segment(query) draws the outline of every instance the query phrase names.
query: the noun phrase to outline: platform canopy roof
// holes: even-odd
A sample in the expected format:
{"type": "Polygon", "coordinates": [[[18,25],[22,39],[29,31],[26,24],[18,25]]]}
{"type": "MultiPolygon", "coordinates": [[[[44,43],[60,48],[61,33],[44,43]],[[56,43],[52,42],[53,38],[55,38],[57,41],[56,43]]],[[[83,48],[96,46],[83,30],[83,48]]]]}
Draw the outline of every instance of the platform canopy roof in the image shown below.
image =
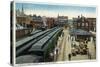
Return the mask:
{"type": "Polygon", "coordinates": [[[71,29],[70,32],[71,35],[93,35],[89,32],[81,29],[71,29]]]}

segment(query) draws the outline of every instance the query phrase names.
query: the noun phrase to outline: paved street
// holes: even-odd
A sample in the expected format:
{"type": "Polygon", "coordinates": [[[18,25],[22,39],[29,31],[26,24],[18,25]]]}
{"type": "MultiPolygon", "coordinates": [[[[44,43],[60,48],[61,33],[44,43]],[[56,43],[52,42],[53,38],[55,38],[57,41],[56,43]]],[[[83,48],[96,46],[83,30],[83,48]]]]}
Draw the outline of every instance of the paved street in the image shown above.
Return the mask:
{"type": "MultiPolygon", "coordinates": [[[[65,42],[66,39],[65,34],[62,36],[61,36],[59,44],[61,44],[59,46],[60,50],[58,56],[57,61],[63,61],[64,59],[64,48],[65,44],[66,40],[65,42]]],[[[64,32],[64,31],[63,30],[63,32],[64,32]]]]}
{"type": "Polygon", "coordinates": [[[75,56],[74,56],[70,59],[73,60],[88,60],[88,56],[86,55],[77,55],[75,56]]]}
{"type": "Polygon", "coordinates": [[[63,32],[64,33],[60,40],[61,40],[60,43],[61,46],[60,51],[58,56],[57,61],[64,61],[68,60],[68,54],[71,53],[71,47],[70,42],[71,44],[70,39],[69,33],[68,29],[64,29],[63,32]]]}

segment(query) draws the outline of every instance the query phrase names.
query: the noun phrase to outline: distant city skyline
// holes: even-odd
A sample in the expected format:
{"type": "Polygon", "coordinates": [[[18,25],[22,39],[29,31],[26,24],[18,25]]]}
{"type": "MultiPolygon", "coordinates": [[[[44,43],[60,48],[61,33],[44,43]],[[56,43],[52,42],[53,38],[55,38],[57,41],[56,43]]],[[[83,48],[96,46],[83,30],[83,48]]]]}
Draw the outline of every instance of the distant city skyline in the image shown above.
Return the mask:
{"type": "Polygon", "coordinates": [[[69,5],[54,5],[44,4],[40,4],[26,3],[16,3],[16,10],[20,10],[21,12],[23,6],[24,13],[28,15],[31,15],[29,14],[33,15],[34,14],[42,16],[53,17],[57,17],[59,13],[60,16],[68,16],[68,18],[71,18],[76,17],[82,14],[83,16],[88,17],[96,17],[96,7],[85,6],[81,6],[69,5]]]}

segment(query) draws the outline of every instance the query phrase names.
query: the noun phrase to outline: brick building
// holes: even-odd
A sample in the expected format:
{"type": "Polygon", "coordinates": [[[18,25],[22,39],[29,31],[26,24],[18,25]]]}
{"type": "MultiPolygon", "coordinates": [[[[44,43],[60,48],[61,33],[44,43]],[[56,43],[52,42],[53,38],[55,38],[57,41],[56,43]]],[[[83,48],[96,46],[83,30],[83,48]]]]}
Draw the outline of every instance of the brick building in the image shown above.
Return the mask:
{"type": "Polygon", "coordinates": [[[39,16],[33,15],[32,17],[31,26],[32,24],[33,28],[38,29],[42,27],[43,25],[43,21],[41,16],[39,16]]]}
{"type": "Polygon", "coordinates": [[[51,28],[54,27],[55,19],[53,18],[47,18],[47,28],[51,28]]]}
{"type": "Polygon", "coordinates": [[[80,29],[88,31],[96,31],[96,18],[87,18],[83,16],[80,17],[79,15],[78,18],[73,18],[74,26],[78,29],[80,29]]]}
{"type": "Polygon", "coordinates": [[[68,16],[59,16],[58,14],[57,21],[56,22],[57,26],[63,26],[67,24],[68,20],[68,16]]]}

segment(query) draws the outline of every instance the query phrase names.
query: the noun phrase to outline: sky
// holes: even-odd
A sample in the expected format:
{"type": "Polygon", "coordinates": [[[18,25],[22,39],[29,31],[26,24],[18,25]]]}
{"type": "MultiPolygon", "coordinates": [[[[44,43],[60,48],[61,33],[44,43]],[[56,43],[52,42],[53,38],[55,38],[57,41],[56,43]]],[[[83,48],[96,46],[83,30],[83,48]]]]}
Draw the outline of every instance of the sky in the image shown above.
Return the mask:
{"type": "Polygon", "coordinates": [[[17,9],[22,10],[22,4],[23,6],[24,12],[25,14],[30,15],[30,14],[33,15],[34,14],[42,16],[53,17],[57,17],[59,13],[60,16],[68,16],[68,18],[71,18],[76,17],[82,14],[83,16],[88,17],[96,17],[96,7],[86,6],[81,6],[69,5],[65,4],[67,5],[60,5],[56,4],[58,5],[54,4],[56,5],[52,4],[54,5],[46,4],[40,4],[26,3],[16,3],[16,10],[19,10],[17,9]]]}

